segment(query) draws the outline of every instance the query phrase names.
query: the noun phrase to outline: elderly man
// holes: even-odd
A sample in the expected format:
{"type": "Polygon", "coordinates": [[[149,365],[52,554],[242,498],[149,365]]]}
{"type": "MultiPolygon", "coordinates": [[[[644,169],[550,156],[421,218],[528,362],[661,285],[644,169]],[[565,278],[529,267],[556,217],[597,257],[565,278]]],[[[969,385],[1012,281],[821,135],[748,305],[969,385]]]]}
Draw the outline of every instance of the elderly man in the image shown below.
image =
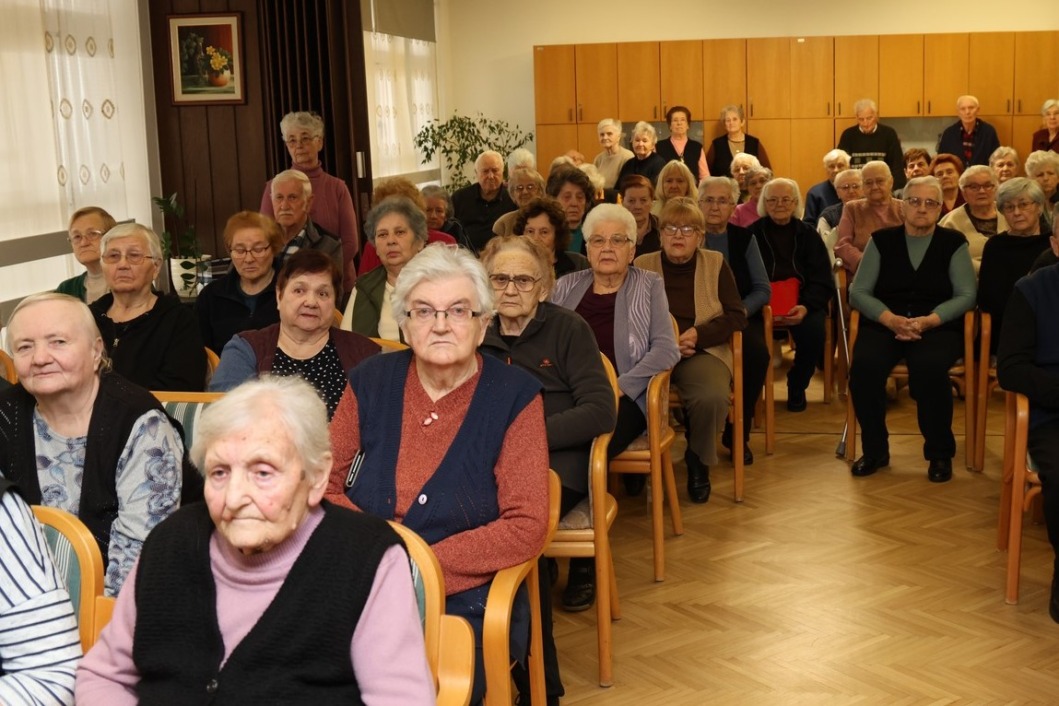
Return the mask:
{"type": "Polygon", "coordinates": [[[895,176],[897,188],[903,187],[906,180],[903,175],[902,147],[899,137],[893,128],[878,123],[878,108],[872,99],[861,99],[854,106],[858,125],[846,129],[840,137],[838,148],[847,152],[850,156],[850,166],[860,168],[872,161],[884,161],[895,176]]]}
{"type": "Polygon", "coordinates": [[[1000,145],[995,128],[988,123],[978,118],[979,102],[975,96],[965,95],[958,98],[956,104],[959,120],[944,130],[940,137],[936,152],[954,154],[962,158],[965,166],[976,165],[988,165],[990,156],[1000,145]]]}
{"type": "Polygon", "coordinates": [[[329,256],[341,270],[343,268],[342,243],[335,236],[313,223],[309,216],[313,198],[310,179],[300,170],[292,169],[278,173],[271,181],[272,204],[276,222],[280,225],[284,233],[284,247],[276,257],[275,266],[277,270],[286,258],[300,249],[309,249],[320,250],[329,256]]]}
{"type": "Polygon", "coordinates": [[[845,203],[862,198],[863,194],[863,175],[860,170],[848,169],[839,173],[835,178],[834,186],[840,198],[840,202],[827,207],[821,213],[817,223],[813,224],[829,246],[833,249],[837,235],[836,231],[844,210],[845,203]]]}
{"type": "Polygon", "coordinates": [[[850,155],[841,149],[834,149],[825,154],[823,162],[827,175],[827,179],[811,187],[807,193],[803,219],[807,224],[814,226],[825,208],[840,203],[841,199],[834,185],[837,175],[841,172],[850,168],[850,155]]]}
{"type": "Polygon", "coordinates": [[[504,187],[503,178],[503,157],[495,151],[489,150],[480,154],[475,163],[476,182],[462,188],[452,194],[452,201],[457,219],[462,223],[465,232],[475,252],[479,251],[494,235],[492,228],[497,219],[506,213],[516,210],[516,205],[504,187]]]}
{"type": "Polygon", "coordinates": [[[838,228],[838,238],[834,251],[836,256],[841,259],[845,268],[851,273],[855,272],[871,235],[878,229],[902,225],[903,215],[900,201],[892,197],[893,178],[889,166],[882,161],[871,161],[862,168],[864,198],[853,200],[845,204],[838,228]]]}
{"type": "Polygon", "coordinates": [[[55,291],[80,299],[89,305],[105,294],[108,290],[102,269],[100,247],[102,236],[116,224],[115,219],[104,209],[94,206],[89,206],[77,210],[71,217],[67,235],[75,257],[86,269],[86,272],[61,282],[55,291]]]}

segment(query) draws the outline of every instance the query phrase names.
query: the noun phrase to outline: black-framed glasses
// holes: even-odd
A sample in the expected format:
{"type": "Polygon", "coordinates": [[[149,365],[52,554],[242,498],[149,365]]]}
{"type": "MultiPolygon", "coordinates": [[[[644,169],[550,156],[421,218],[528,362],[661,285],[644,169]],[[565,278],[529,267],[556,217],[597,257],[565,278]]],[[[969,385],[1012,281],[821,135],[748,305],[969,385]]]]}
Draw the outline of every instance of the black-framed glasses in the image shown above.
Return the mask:
{"type": "Polygon", "coordinates": [[[699,231],[698,227],[691,225],[685,225],[681,226],[671,225],[662,226],[662,233],[668,237],[677,237],[678,235],[687,238],[694,237],[699,231]]]}
{"type": "Polygon", "coordinates": [[[123,258],[132,266],[136,266],[142,263],[146,260],[154,260],[155,258],[142,252],[134,251],[123,253],[117,250],[109,250],[101,255],[101,259],[105,264],[114,265],[120,263],[123,258]]]}
{"type": "Polygon", "coordinates": [[[445,309],[436,309],[426,305],[415,307],[406,311],[406,316],[414,322],[424,324],[436,320],[439,314],[444,314],[446,319],[451,323],[465,323],[482,315],[482,311],[476,311],[466,305],[455,305],[445,309]]]}
{"type": "Polygon", "coordinates": [[[929,209],[939,208],[942,204],[938,201],[933,199],[925,199],[917,197],[909,197],[903,200],[913,208],[918,208],[922,205],[929,209]]]}
{"type": "Polygon", "coordinates": [[[250,248],[241,247],[231,248],[230,253],[233,258],[244,258],[251,254],[255,257],[261,257],[267,252],[271,252],[271,247],[264,244],[260,244],[250,248]]]}
{"type": "Polygon", "coordinates": [[[501,273],[497,273],[489,276],[490,281],[494,290],[501,291],[506,290],[509,284],[513,283],[517,291],[524,292],[529,292],[541,280],[540,276],[535,278],[528,275],[513,275],[501,273]]]}
{"type": "Polygon", "coordinates": [[[76,231],[71,232],[68,237],[68,241],[75,245],[81,245],[87,242],[100,240],[105,232],[97,229],[92,229],[84,232],[76,231]]]}

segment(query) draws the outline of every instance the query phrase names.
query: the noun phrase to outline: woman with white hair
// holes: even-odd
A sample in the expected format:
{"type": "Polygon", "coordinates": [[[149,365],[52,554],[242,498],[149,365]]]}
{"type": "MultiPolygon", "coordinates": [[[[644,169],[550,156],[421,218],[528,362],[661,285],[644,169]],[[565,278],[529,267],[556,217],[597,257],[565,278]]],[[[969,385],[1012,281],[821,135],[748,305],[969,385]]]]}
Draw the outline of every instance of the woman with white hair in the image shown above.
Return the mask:
{"type": "Polygon", "coordinates": [[[765,166],[753,165],[745,172],[746,201],[735,207],[729,221],[734,225],[747,228],[759,219],[758,206],[761,193],[764,187],[773,177],[773,171],[765,166]]]}
{"type": "Polygon", "coordinates": [[[1043,120],[1043,127],[1032,135],[1032,151],[1050,151],[1059,153],[1059,100],[1053,98],[1045,101],[1042,106],[1041,113],[1043,120]]]}
{"type": "Polygon", "coordinates": [[[690,198],[696,201],[698,197],[697,182],[689,168],[678,160],[672,160],[665,165],[659,174],[655,188],[656,199],[652,207],[652,213],[658,215],[669,200],[675,198],[690,198]]]}
{"type": "Polygon", "coordinates": [[[996,196],[999,183],[995,172],[989,167],[982,165],[972,165],[960,175],[958,183],[965,203],[944,215],[939,222],[940,226],[956,230],[964,234],[968,241],[970,254],[977,273],[980,266],[983,250],[988,239],[1008,229],[1008,225],[1003,215],[997,210],[996,196]]]}
{"type": "Polygon", "coordinates": [[[633,152],[621,145],[623,135],[621,122],[612,118],[605,118],[598,123],[597,128],[599,142],[603,150],[594,157],[593,164],[604,177],[604,188],[611,189],[618,187],[618,178],[622,167],[626,162],[634,157],[633,152]]]}
{"type": "Polygon", "coordinates": [[[1025,164],[1026,176],[1036,181],[1044,194],[1046,202],[1052,204],[1059,203],[1059,163],[1059,154],[1051,151],[1034,151],[1028,157],[1025,164]]]}
{"type": "Polygon", "coordinates": [[[730,174],[736,181],[740,189],[740,203],[745,202],[748,198],[748,189],[746,181],[750,171],[755,168],[760,168],[762,166],[756,156],[746,153],[742,153],[735,156],[732,161],[730,167],[730,174]]]}
{"type": "Polygon", "coordinates": [[[726,132],[712,141],[705,158],[711,175],[729,175],[732,160],[737,154],[748,154],[757,157],[762,166],[771,167],[765,147],[759,139],[744,132],[745,118],[742,106],[735,104],[729,104],[722,107],[720,117],[726,132]]]}
{"type": "Polygon", "coordinates": [[[994,170],[999,184],[1019,175],[1020,163],[1017,151],[1011,147],[1007,146],[1000,146],[990,155],[989,162],[989,167],[994,170]]]}
{"type": "Polygon", "coordinates": [[[638,121],[633,129],[631,139],[633,157],[627,160],[620,169],[617,181],[617,186],[620,190],[624,178],[631,175],[639,175],[645,177],[654,185],[661,170],[665,165],[667,161],[655,151],[657,144],[657,132],[651,124],[643,121],[638,121]]]}
{"type": "Polygon", "coordinates": [[[451,197],[447,190],[435,183],[422,187],[421,192],[424,202],[428,231],[438,231],[452,236],[458,245],[470,249],[471,246],[461,223],[455,217],[455,212],[451,197]]]}
{"type": "MultiPolygon", "coordinates": [[[[507,185],[508,192],[512,200],[519,209],[527,205],[533,200],[545,196],[545,180],[535,169],[525,168],[519,168],[510,172],[507,185]]],[[[495,235],[512,235],[515,220],[519,211],[515,210],[501,215],[493,225],[492,230],[495,235]]]]}

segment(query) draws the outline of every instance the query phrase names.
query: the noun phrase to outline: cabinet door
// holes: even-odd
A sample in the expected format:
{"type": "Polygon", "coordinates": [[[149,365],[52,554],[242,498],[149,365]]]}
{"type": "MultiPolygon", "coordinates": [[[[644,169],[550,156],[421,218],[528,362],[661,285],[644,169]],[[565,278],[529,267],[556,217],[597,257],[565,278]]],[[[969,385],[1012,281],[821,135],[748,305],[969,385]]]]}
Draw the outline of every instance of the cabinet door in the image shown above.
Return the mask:
{"type": "Polygon", "coordinates": [[[547,124],[575,123],[575,51],[572,45],[534,46],[534,74],[536,122],[547,124]]]}
{"type": "Polygon", "coordinates": [[[659,42],[637,42],[635,43],[621,43],[617,45],[618,83],[618,107],[619,119],[624,122],[647,121],[657,121],[663,119],[660,111],[659,56],[659,42]]]}
{"type": "Polygon", "coordinates": [[[746,118],[786,118],[790,117],[791,97],[790,49],[790,38],[747,39],[747,66],[749,111],[746,118]]]}
{"type": "Polygon", "coordinates": [[[616,118],[618,113],[617,82],[617,55],[616,44],[589,44],[577,45],[575,53],[576,75],[576,100],[577,104],[576,121],[594,125],[604,118],[616,118]]]}
{"type": "Polygon", "coordinates": [[[719,119],[721,109],[726,105],[737,105],[748,113],[746,100],[747,90],[746,39],[717,39],[703,41],[703,96],[704,134],[714,133],[715,137],[724,133],[723,124],[719,119]],[[716,121],[720,126],[711,125],[709,121],[716,121]]]}
{"type": "Polygon", "coordinates": [[[819,182],[827,176],[823,164],[823,156],[834,147],[835,141],[834,120],[826,118],[792,120],[790,129],[791,139],[790,155],[791,165],[789,177],[798,182],[803,198],[810,187],[819,182]]]}
{"type": "Polygon", "coordinates": [[[1024,176],[1023,169],[1026,159],[1032,150],[1032,135],[1043,127],[1042,116],[1038,115],[1013,115],[1012,139],[1011,143],[1002,143],[1014,147],[1018,154],[1020,166],[1020,175],[1024,176]]]}
{"type": "Polygon", "coordinates": [[[867,96],[879,102],[879,36],[853,36],[849,37],[834,37],[835,117],[855,117],[853,106],[857,101],[867,96]]]}
{"type": "Polygon", "coordinates": [[[536,128],[535,141],[538,170],[542,175],[546,175],[548,167],[555,158],[578,146],[577,125],[571,124],[550,125],[538,124],[536,128]]]}
{"type": "MultiPolygon", "coordinates": [[[[577,125],[577,149],[585,156],[586,162],[591,163],[595,157],[602,149],[599,143],[597,128],[597,123],[583,123],[577,125]]],[[[541,174],[546,176],[549,164],[538,164],[538,170],[541,174]]]]}
{"type": "Polygon", "coordinates": [[[968,79],[969,36],[966,32],[957,34],[929,34],[924,36],[924,99],[926,103],[926,116],[956,116],[956,98],[967,93],[968,79]]]}
{"type": "Polygon", "coordinates": [[[1045,100],[1058,97],[1059,89],[1059,30],[1048,32],[1018,32],[1015,36],[1015,112],[1019,115],[1038,115],[1045,100]]]}
{"type": "Polygon", "coordinates": [[[693,120],[703,120],[703,51],[701,39],[688,41],[662,41],[659,47],[662,114],[675,105],[683,105],[691,111],[693,120]]]}
{"type": "Polygon", "coordinates": [[[747,122],[746,131],[759,139],[767,152],[774,175],[778,177],[789,177],[791,172],[791,119],[756,119],[747,122]]]}
{"type": "Polygon", "coordinates": [[[997,32],[995,33],[971,33],[969,43],[969,58],[968,93],[978,98],[980,105],[980,115],[1010,115],[1013,111],[1015,36],[1012,32],[997,32]]]}
{"type": "Polygon", "coordinates": [[[878,102],[881,115],[887,117],[915,117],[923,114],[922,98],[923,94],[924,41],[922,35],[884,35],[879,37],[879,95],[878,102]]]}
{"type": "Polygon", "coordinates": [[[980,113],[978,117],[994,127],[997,133],[1000,144],[1004,146],[1013,146],[1012,140],[1013,134],[1013,124],[1011,115],[984,115],[980,113]]]}
{"type": "Polygon", "coordinates": [[[833,117],[834,101],[834,41],[832,37],[799,37],[790,39],[791,118],[833,117]]]}

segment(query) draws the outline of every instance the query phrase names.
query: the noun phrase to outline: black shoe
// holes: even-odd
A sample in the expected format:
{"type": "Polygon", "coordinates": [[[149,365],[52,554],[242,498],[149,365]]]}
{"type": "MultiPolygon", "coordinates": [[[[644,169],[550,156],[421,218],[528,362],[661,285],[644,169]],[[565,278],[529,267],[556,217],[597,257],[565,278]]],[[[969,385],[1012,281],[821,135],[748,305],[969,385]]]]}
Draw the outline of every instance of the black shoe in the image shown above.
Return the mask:
{"type": "Polygon", "coordinates": [[[749,446],[746,442],[744,445],[743,462],[744,466],[748,466],[754,464],[754,456],[749,446]]]}
{"type": "Polygon", "coordinates": [[[594,570],[585,568],[572,568],[569,574],[567,584],[562,594],[561,603],[564,610],[568,612],[579,612],[587,610],[593,605],[595,599],[594,570]]]}
{"type": "Polygon", "coordinates": [[[636,497],[640,495],[645,486],[647,476],[643,474],[627,474],[622,474],[622,478],[626,493],[629,497],[636,497]]]}
{"type": "Polygon", "coordinates": [[[721,437],[721,444],[726,449],[731,450],[732,444],[733,425],[728,421],[726,421],[721,437]]]}
{"type": "Polygon", "coordinates": [[[788,387],[788,397],[786,405],[789,412],[801,412],[806,410],[807,404],[806,394],[804,389],[798,390],[788,387]]]}
{"type": "Polygon", "coordinates": [[[933,459],[929,461],[928,472],[928,481],[935,483],[942,483],[951,480],[952,476],[952,464],[951,459],[933,459]]]}
{"type": "Polygon", "coordinates": [[[888,466],[890,462],[889,454],[877,458],[865,454],[855,461],[851,468],[851,474],[856,477],[862,477],[871,475],[881,468],[888,466]]]}
{"type": "Polygon", "coordinates": [[[688,495],[692,502],[701,504],[708,502],[711,492],[711,485],[709,475],[709,467],[702,463],[700,459],[689,449],[685,453],[685,462],[687,469],[687,483],[688,495]]]}

